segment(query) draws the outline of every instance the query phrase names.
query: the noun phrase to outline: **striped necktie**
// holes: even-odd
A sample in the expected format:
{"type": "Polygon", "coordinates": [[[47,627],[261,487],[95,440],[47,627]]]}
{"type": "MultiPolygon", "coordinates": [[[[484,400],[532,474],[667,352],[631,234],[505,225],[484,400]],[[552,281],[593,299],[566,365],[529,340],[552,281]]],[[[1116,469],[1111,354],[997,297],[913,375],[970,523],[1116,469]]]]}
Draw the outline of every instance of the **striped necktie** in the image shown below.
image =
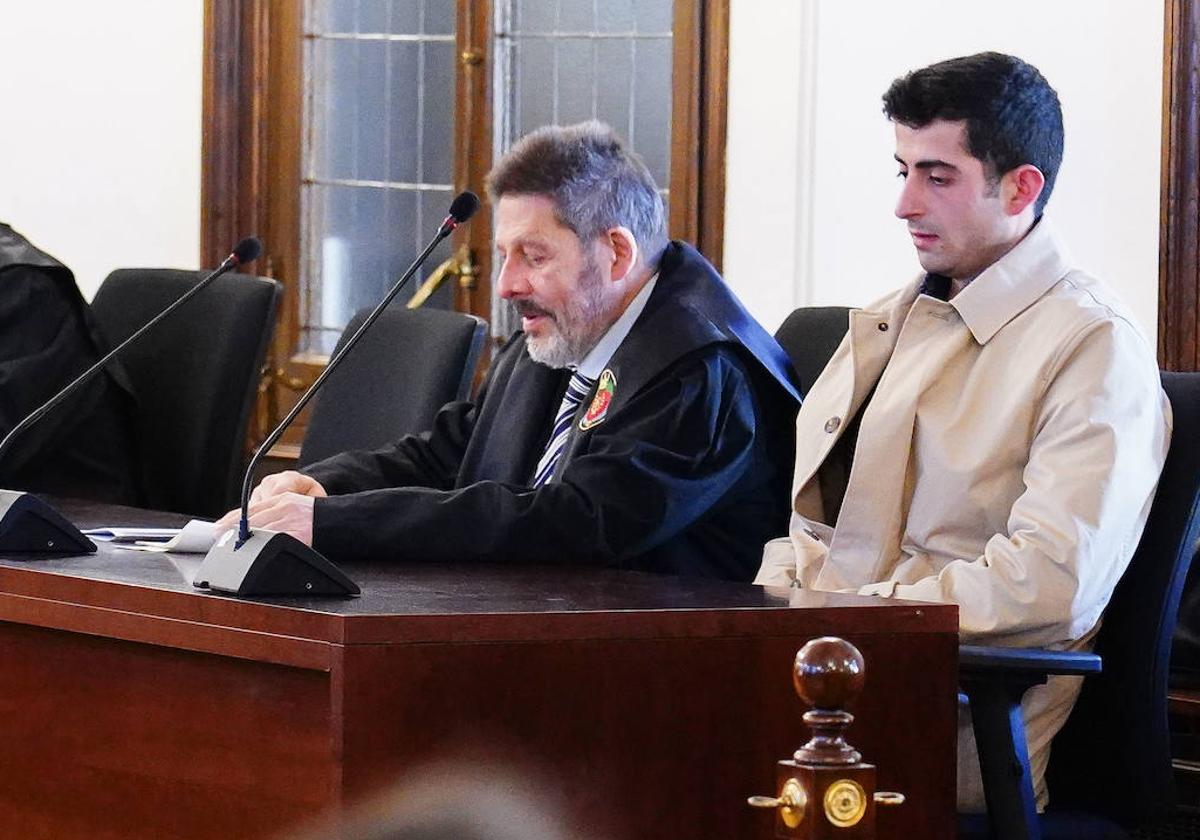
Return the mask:
{"type": "Polygon", "coordinates": [[[549,481],[562,454],[578,407],[591,391],[594,381],[574,370],[569,382],[554,421],[552,432],[545,450],[537,465],[532,485],[535,489],[549,481]]]}

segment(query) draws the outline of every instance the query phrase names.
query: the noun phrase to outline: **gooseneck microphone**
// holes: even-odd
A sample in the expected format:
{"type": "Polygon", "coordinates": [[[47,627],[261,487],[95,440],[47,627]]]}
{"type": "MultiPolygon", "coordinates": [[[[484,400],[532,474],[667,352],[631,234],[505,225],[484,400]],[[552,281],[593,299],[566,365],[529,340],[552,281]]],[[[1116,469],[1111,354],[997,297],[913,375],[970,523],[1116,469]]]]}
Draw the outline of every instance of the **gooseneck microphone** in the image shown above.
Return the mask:
{"type": "MultiPolygon", "coordinates": [[[[0,489],[0,551],[10,552],[65,553],[91,553],[97,550],[95,545],[45,502],[27,493],[0,489]]],[[[257,258],[261,252],[261,243],[256,237],[248,237],[241,240],[230,254],[217,268],[165,309],[131,335],[17,424],[0,442],[0,464],[15,439],[97,375],[109,362],[165,318],[201,291],[218,277],[257,258]]]]}
{"type": "Polygon", "coordinates": [[[474,193],[465,191],[457,195],[433,238],[329,362],[327,366],[255,452],[246,468],[241,495],[241,515],[237,532],[228,534],[209,551],[194,579],[196,587],[242,595],[359,595],[360,588],[317,551],[286,534],[263,530],[251,532],[248,522],[249,499],[254,471],[262,456],[274,445],[327,379],[439,244],[477,211],[480,201],[474,193]]]}

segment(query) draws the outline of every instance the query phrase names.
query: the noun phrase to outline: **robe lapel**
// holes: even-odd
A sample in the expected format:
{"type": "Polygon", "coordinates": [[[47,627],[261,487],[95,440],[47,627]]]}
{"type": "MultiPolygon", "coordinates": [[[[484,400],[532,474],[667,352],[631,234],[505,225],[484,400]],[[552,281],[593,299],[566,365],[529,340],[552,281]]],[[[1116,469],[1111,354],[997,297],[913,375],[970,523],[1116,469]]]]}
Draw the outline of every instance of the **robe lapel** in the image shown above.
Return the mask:
{"type": "Polygon", "coordinates": [[[527,484],[544,450],[569,375],[566,371],[549,368],[526,358],[523,344],[508,380],[494,385],[503,391],[504,399],[489,404],[490,413],[480,421],[476,437],[484,443],[477,459],[460,471],[459,486],[482,480],[494,480],[516,484],[527,484]]]}

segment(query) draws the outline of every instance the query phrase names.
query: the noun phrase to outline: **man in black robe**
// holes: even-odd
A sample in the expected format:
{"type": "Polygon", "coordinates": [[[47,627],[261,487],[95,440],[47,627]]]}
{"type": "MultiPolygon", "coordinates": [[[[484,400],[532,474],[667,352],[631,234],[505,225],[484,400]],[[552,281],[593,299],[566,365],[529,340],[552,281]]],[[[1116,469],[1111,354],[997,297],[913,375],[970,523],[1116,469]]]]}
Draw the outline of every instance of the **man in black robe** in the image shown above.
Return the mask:
{"type": "MultiPolygon", "coordinates": [[[[6,224],[0,223],[0,438],[100,358],[107,347],[68,267],[41,251],[6,224]]],[[[136,504],[138,497],[132,438],[134,407],[131,385],[119,367],[110,366],[93,381],[15,438],[0,458],[0,487],[118,503],[136,504]]]]}
{"type": "Polygon", "coordinates": [[[598,565],[749,581],[759,561],[756,539],[787,523],[797,391],[785,353],[740,304],[710,264],[688,244],[667,241],[662,200],[646,168],[607,127],[591,123],[542,129],[519,142],[489,175],[489,189],[496,211],[496,243],[502,265],[496,288],[521,314],[523,329],[497,356],[478,399],[443,407],[430,431],[376,451],[348,453],[264,480],[252,499],[250,525],[290,533],[333,559],[373,558],[412,561],[479,561],[598,565]]]}

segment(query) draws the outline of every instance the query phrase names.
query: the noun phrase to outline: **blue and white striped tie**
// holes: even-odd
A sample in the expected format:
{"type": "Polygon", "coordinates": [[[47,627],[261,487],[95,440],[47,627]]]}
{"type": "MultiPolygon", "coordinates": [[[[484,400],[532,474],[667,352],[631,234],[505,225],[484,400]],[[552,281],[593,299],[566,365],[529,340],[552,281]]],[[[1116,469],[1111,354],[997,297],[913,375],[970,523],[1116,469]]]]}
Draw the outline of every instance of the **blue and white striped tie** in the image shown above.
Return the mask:
{"type": "Polygon", "coordinates": [[[552,432],[544,453],[538,463],[532,484],[534,488],[540,487],[550,479],[565,447],[573,421],[579,406],[591,391],[594,381],[576,371],[572,375],[555,418],[552,432]]]}

